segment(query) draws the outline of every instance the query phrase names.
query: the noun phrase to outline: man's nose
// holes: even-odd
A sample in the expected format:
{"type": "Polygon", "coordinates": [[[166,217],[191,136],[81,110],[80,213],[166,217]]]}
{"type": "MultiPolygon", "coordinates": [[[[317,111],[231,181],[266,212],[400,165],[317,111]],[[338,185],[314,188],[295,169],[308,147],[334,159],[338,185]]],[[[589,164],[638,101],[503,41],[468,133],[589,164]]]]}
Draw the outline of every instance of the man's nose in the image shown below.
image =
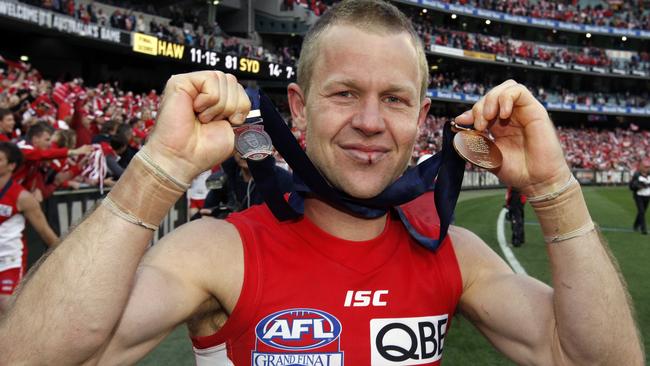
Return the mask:
{"type": "Polygon", "coordinates": [[[370,136],[381,133],[385,130],[386,127],[384,119],[381,112],[381,103],[379,98],[375,97],[367,97],[362,99],[362,103],[360,103],[359,108],[352,121],[352,127],[358,130],[364,134],[370,136]]]}

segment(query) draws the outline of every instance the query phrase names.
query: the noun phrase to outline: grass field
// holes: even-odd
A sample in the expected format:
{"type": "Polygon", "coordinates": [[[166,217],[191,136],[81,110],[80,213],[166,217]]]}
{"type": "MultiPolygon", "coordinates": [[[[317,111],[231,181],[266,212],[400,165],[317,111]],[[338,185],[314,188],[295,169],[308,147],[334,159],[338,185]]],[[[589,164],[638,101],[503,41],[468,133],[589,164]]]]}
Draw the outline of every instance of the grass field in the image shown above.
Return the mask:
{"type": "MultiPolygon", "coordinates": [[[[601,227],[614,255],[618,259],[621,269],[626,280],[636,308],[639,325],[644,336],[646,349],[650,349],[650,289],[648,282],[650,276],[650,236],[643,236],[631,230],[635,212],[630,192],[625,188],[594,188],[586,187],[584,191],[593,218],[601,227]]],[[[445,355],[443,359],[445,365],[514,365],[494,350],[486,340],[473,327],[470,323],[458,315],[445,341],[445,355]]],[[[497,253],[501,254],[496,237],[496,222],[504,200],[504,191],[483,191],[463,192],[457,207],[456,224],[468,228],[476,233],[488,243],[497,253]]],[[[526,213],[526,244],[519,248],[513,248],[515,255],[529,274],[549,284],[550,276],[545,248],[539,227],[536,223],[532,210],[527,204],[526,213]]],[[[151,354],[138,364],[148,366],[161,365],[188,366],[194,364],[191,348],[184,328],[180,327],[151,354]]],[[[509,239],[509,230],[506,235],[509,239]]]]}

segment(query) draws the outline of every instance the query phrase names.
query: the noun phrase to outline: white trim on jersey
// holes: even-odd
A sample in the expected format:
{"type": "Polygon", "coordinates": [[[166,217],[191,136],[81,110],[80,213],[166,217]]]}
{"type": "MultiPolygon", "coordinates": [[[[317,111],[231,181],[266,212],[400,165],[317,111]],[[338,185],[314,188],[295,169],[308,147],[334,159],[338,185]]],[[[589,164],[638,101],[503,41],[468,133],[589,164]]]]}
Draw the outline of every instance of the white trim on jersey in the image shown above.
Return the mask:
{"type": "Polygon", "coordinates": [[[227,355],[227,349],[225,343],[221,344],[204,349],[200,349],[193,347],[194,355],[195,353],[196,366],[234,366],[234,365],[227,355]]]}
{"type": "Polygon", "coordinates": [[[206,198],[208,194],[208,190],[206,185],[206,181],[208,177],[212,174],[211,170],[207,170],[202,173],[193,180],[189,189],[188,190],[188,198],[196,200],[202,200],[206,198]]]}
{"type": "Polygon", "coordinates": [[[25,217],[21,214],[16,214],[0,224],[0,271],[2,271],[13,268],[18,268],[22,266],[23,245],[22,238],[22,232],[25,227],[25,217]]]}

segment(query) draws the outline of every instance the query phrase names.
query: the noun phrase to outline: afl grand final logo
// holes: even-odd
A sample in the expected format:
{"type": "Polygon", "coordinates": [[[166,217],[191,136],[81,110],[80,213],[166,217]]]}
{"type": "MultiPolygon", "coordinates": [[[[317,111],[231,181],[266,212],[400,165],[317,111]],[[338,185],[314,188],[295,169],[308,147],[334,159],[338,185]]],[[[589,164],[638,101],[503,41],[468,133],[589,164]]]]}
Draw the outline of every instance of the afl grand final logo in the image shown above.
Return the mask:
{"type": "Polygon", "coordinates": [[[343,366],[343,353],[340,349],[340,337],[342,329],[340,321],[332,315],[321,310],[304,308],[297,308],[279,311],[265,317],[256,325],[256,349],[252,353],[252,366],[343,366]]]}

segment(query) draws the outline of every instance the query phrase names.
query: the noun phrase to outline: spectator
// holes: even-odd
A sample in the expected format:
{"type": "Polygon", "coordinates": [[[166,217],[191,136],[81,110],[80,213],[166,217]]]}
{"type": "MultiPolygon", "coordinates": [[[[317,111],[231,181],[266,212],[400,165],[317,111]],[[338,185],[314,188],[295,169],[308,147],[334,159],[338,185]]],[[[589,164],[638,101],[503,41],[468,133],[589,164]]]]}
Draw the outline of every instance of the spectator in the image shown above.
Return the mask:
{"type": "Polygon", "coordinates": [[[18,285],[26,271],[26,244],[22,234],[25,228],[25,218],[42,239],[47,246],[54,246],[58,240],[57,236],[47,222],[39,204],[33,195],[12,179],[12,173],[20,165],[22,158],[21,152],[13,143],[5,142],[0,142],[0,187],[2,187],[0,197],[0,205],[2,209],[0,213],[0,246],[2,250],[0,254],[0,317],[4,314],[18,285]]]}
{"type": "Polygon", "coordinates": [[[650,200],[650,159],[645,159],[639,165],[639,169],[633,176],[630,182],[630,187],[633,192],[633,196],[637,210],[637,213],[633,227],[634,231],[640,231],[644,235],[648,234],[645,216],[650,200]]]}
{"type": "Polygon", "coordinates": [[[106,143],[110,142],[112,137],[116,134],[120,124],[113,120],[108,120],[103,123],[100,128],[100,133],[93,136],[91,140],[93,144],[97,143],[106,142],[106,143]]]}
{"type": "Polygon", "coordinates": [[[13,132],[14,134],[15,120],[13,114],[10,110],[4,108],[0,108],[0,141],[11,142],[14,138],[13,132]]]}
{"type": "Polygon", "coordinates": [[[139,145],[134,140],[134,134],[133,129],[130,124],[123,124],[118,127],[117,134],[125,137],[128,142],[126,149],[120,154],[120,158],[117,163],[125,170],[131,160],[139,150],[139,145]]]}
{"type": "Polygon", "coordinates": [[[45,191],[46,186],[45,175],[42,168],[46,168],[43,163],[48,160],[70,156],[75,156],[87,154],[92,150],[87,144],[76,149],[60,148],[52,148],[50,145],[50,140],[52,133],[52,127],[44,122],[39,122],[29,128],[25,140],[19,142],[18,146],[23,154],[25,159],[24,163],[14,174],[14,179],[29,191],[34,193],[39,202],[46,198],[45,191]]]}

